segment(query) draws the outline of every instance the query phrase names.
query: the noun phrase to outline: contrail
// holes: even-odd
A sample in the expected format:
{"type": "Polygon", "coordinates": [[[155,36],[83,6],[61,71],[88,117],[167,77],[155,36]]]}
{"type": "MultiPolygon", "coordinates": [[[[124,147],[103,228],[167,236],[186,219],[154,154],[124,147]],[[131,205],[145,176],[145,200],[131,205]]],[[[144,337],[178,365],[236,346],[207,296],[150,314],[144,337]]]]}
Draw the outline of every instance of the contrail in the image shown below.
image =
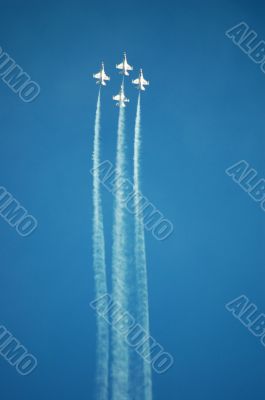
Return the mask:
{"type": "MultiPolygon", "coordinates": [[[[102,203],[100,191],[100,174],[99,170],[100,158],[100,119],[101,99],[100,88],[99,90],[95,120],[93,154],[93,263],[95,279],[95,284],[96,298],[99,298],[107,293],[106,264],[105,261],[105,245],[102,207],[102,203]]],[[[109,330],[107,322],[99,315],[97,315],[97,344],[96,348],[97,358],[96,374],[97,392],[97,400],[108,400],[108,374],[109,352],[109,330]]]]}
{"type": "MultiPolygon", "coordinates": [[[[122,310],[128,310],[128,284],[127,280],[128,270],[128,237],[127,212],[125,208],[124,200],[126,197],[126,188],[120,184],[122,180],[126,178],[127,174],[125,148],[126,150],[125,139],[125,111],[123,107],[119,107],[118,131],[116,165],[116,178],[119,177],[119,179],[115,179],[115,194],[114,217],[113,240],[112,281],[112,292],[114,303],[119,304],[122,310]]],[[[129,353],[128,346],[124,339],[124,335],[116,330],[112,322],[112,400],[129,400],[129,353]]],[[[115,312],[115,321],[122,317],[122,312],[115,312]]],[[[122,327],[126,330],[127,322],[125,321],[122,327]]]]}
{"type": "MultiPolygon", "coordinates": [[[[149,335],[149,314],[148,295],[147,272],[145,241],[143,218],[140,207],[140,159],[141,137],[141,97],[139,91],[135,124],[134,151],[134,187],[135,193],[134,200],[135,222],[135,254],[136,276],[137,306],[137,321],[145,330],[149,335]]],[[[152,379],[151,364],[141,359],[141,367],[138,371],[138,379],[141,383],[139,386],[140,390],[137,391],[137,400],[152,400],[152,379]]],[[[148,341],[145,348],[145,354],[150,354],[150,346],[148,341]]]]}

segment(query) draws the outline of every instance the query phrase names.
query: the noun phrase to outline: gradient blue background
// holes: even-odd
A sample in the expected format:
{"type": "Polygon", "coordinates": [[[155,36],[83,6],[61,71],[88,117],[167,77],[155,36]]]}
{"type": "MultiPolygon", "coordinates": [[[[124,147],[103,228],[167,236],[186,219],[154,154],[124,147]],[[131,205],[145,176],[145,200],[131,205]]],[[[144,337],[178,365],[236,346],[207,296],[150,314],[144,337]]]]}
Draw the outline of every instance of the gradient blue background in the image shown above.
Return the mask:
{"type": "MultiPolygon", "coordinates": [[[[227,312],[224,304],[243,293],[256,303],[261,313],[265,312],[264,213],[224,172],[227,167],[244,158],[259,172],[261,178],[265,176],[264,138],[265,126],[265,76],[256,65],[225,36],[225,30],[244,20],[265,40],[265,6],[262,1],[125,1],[104,2],[46,0],[2,2],[0,16],[0,45],[41,87],[41,95],[31,104],[25,104],[0,80],[0,117],[1,135],[0,182],[38,219],[39,227],[30,238],[22,238],[1,219],[0,224],[1,245],[0,320],[39,360],[37,371],[27,377],[22,377],[0,357],[1,395],[2,400],[32,399],[45,400],[92,399],[95,361],[95,317],[89,306],[94,294],[91,248],[91,156],[97,88],[91,77],[103,60],[112,79],[103,96],[103,158],[114,159],[116,139],[117,110],[110,97],[118,92],[120,79],[113,66],[120,61],[124,50],[128,52],[128,61],[137,68],[142,67],[151,84],[143,99],[143,192],[175,225],[174,235],[160,243],[147,233],[151,326],[152,335],[175,357],[174,366],[162,376],[154,374],[154,399],[205,400],[251,400],[264,395],[265,350],[254,336],[227,312]]],[[[112,196],[104,192],[108,264],[110,269],[112,196]]],[[[135,114],[137,93],[128,80],[127,93],[131,100],[127,113],[128,127],[132,127],[135,114]]],[[[128,128],[128,141],[132,144],[133,132],[128,128]]]]}

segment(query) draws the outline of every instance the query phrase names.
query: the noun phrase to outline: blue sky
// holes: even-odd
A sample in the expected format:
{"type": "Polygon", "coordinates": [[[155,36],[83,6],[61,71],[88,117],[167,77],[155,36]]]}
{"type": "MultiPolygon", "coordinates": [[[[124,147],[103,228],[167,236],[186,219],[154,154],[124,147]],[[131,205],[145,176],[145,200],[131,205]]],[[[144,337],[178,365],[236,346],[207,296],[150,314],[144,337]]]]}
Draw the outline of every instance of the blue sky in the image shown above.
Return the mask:
{"type": "MultiPolygon", "coordinates": [[[[0,357],[2,396],[5,400],[25,399],[92,399],[95,359],[95,317],[89,307],[94,292],[91,252],[91,178],[90,174],[94,119],[97,91],[92,75],[104,59],[107,72],[112,78],[102,97],[102,157],[113,161],[116,142],[117,110],[110,98],[119,91],[120,78],[114,68],[126,49],[129,62],[137,69],[142,67],[150,85],[142,100],[143,154],[143,193],[174,223],[174,233],[165,241],[159,242],[147,233],[147,247],[151,324],[151,333],[175,358],[174,366],[163,376],[154,375],[154,399],[207,400],[235,399],[246,400],[257,398],[264,390],[265,350],[256,338],[225,309],[225,303],[244,293],[265,313],[264,280],[264,214],[258,205],[225,174],[225,169],[243,158],[265,178],[264,146],[265,118],[265,75],[248,57],[225,36],[225,31],[243,20],[258,33],[260,40],[265,39],[264,19],[265,7],[261,1],[175,1],[98,2],[76,1],[54,2],[49,0],[2,3],[0,18],[0,45],[41,87],[40,96],[32,103],[25,104],[0,80],[0,116],[1,132],[0,185],[5,186],[38,221],[39,227],[29,238],[22,238],[4,220],[0,220],[1,245],[0,321],[38,358],[39,366],[29,377],[22,377],[0,357]]],[[[126,83],[126,92],[131,101],[127,110],[128,146],[132,145],[137,93],[128,79],[126,83]]],[[[112,211],[111,194],[104,193],[108,264],[110,259],[112,211]]]]}

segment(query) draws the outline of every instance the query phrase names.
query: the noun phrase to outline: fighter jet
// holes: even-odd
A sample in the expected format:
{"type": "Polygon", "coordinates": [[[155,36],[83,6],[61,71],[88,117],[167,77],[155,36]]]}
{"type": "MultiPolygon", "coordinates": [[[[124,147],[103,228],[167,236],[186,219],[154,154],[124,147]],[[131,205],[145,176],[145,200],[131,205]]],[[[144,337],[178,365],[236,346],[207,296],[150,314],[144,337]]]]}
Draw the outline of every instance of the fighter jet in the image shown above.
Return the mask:
{"type": "Polygon", "coordinates": [[[132,71],[133,69],[133,67],[128,64],[126,54],[125,52],[124,55],[123,62],[120,64],[116,65],[116,68],[120,70],[120,74],[126,75],[124,76],[129,76],[129,75],[128,71],[132,71]]]}
{"type": "Polygon", "coordinates": [[[106,74],[104,68],[104,64],[102,61],[102,66],[100,72],[96,73],[98,74],[93,74],[93,78],[97,79],[97,82],[96,83],[101,85],[106,86],[106,82],[104,81],[109,81],[110,79],[106,74]]]}
{"type": "Polygon", "coordinates": [[[149,85],[149,81],[146,81],[143,76],[143,72],[141,68],[140,71],[138,79],[133,80],[132,83],[136,85],[138,89],[144,91],[146,90],[144,86],[148,86],[149,85]]]}
{"type": "Polygon", "coordinates": [[[113,100],[117,101],[116,105],[123,108],[127,106],[126,105],[125,103],[129,102],[129,99],[126,98],[124,92],[124,86],[122,83],[121,88],[119,94],[115,96],[113,96],[113,100]]]}

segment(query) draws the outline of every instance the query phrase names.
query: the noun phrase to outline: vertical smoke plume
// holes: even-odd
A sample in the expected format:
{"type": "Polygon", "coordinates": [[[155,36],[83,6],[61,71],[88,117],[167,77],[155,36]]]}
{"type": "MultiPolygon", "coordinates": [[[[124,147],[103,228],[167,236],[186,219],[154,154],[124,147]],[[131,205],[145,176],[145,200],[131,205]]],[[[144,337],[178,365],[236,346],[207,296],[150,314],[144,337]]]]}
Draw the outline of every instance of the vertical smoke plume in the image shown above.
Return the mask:
{"type": "MultiPolygon", "coordinates": [[[[106,267],[105,258],[105,245],[102,207],[102,203],[100,191],[100,174],[99,170],[100,158],[100,116],[101,102],[100,91],[99,89],[95,121],[93,156],[93,263],[95,279],[95,284],[96,298],[99,298],[107,293],[106,267]]],[[[109,330],[107,322],[99,315],[97,315],[97,345],[96,349],[97,357],[96,375],[97,393],[97,400],[108,400],[108,379],[109,345],[109,330]]]]}
{"type": "MultiPolygon", "coordinates": [[[[127,215],[124,202],[126,195],[126,188],[120,183],[127,175],[125,147],[125,111],[123,107],[120,107],[119,112],[116,164],[115,194],[114,217],[113,240],[112,280],[112,292],[114,303],[119,304],[122,310],[128,310],[128,284],[127,280],[128,268],[128,254],[127,250],[128,242],[127,215]]],[[[116,330],[113,322],[112,325],[112,400],[127,400],[129,397],[128,393],[129,375],[129,355],[128,346],[124,339],[124,333],[116,330]]],[[[115,312],[115,320],[118,321],[122,316],[122,311],[115,312]]],[[[126,320],[123,321],[123,332],[128,328],[126,320]]]]}
{"type": "MultiPolygon", "coordinates": [[[[134,187],[135,193],[134,200],[135,222],[135,260],[136,270],[137,310],[137,320],[149,336],[149,315],[148,296],[147,273],[146,257],[145,240],[143,218],[140,206],[140,160],[141,138],[141,102],[140,91],[139,93],[135,124],[134,151],[134,187]]],[[[138,371],[138,376],[139,390],[137,390],[137,400],[152,400],[152,378],[151,367],[149,363],[141,359],[140,360],[141,365],[138,371]]],[[[145,345],[145,354],[150,354],[150,346],[148,340],[145,345]]]]}

